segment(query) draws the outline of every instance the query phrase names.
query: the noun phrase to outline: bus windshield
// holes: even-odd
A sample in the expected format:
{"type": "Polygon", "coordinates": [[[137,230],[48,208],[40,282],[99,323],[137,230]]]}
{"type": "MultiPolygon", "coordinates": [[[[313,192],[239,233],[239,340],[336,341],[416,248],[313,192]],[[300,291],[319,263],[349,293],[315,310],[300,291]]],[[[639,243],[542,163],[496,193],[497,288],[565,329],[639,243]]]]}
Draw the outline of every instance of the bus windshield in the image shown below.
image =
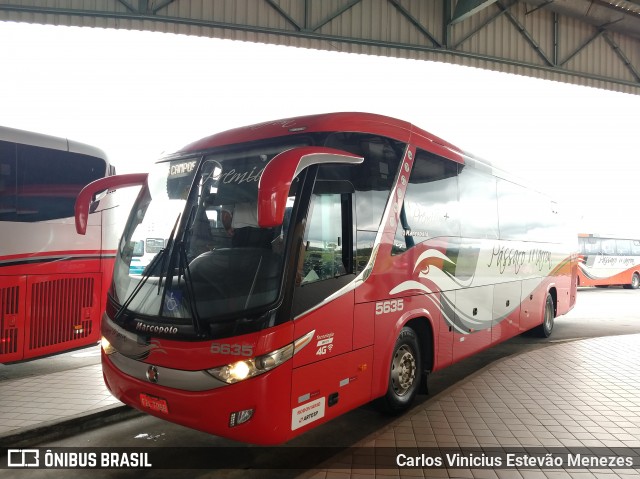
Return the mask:
{"type": "Polygon", "coordinates": [[[257,195],[260,176],[267,163],[278,153],[298,145],[289,143],[276,146],[255,147],[195,157],[185,157],[158,162],[148,176],[148,187],[142,190],[133,208],[122,237],[114,273],[114,291],[116,301],[129,312],[140,315],[158,316],[175,319],[182,318],[187,322],[210,324],[216,320],[266,307],[277,299],[281,283],[284,248],[290,211],[295,199],[296,181],[292,184],[283,225],[272,228],[259,228],[257,220],[257,195]],[[148,246],[151,238],[157,247],[145,254],[147,264],[138,267],[131,259],[140,258],[140,241],[148,246]]]}

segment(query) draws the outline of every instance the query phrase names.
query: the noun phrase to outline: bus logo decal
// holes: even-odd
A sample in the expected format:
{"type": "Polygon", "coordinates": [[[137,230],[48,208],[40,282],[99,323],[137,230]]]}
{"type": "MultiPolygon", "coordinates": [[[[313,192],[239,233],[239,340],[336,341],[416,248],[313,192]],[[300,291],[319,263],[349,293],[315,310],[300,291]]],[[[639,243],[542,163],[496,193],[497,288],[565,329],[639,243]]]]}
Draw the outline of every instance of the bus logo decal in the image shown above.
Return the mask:
{"type": "Polygon", "coordinates": [[[178,328],[174,326],[169,326],[149,325],[145,323],[138,321],[136,324],[136,330],[147,333],[168,334],[178,334],[178,328]]]}
{"type": "Polygon", "coordinates": [[[149,366],[149,367],[146,372],[146,376],[149,381],[154,384],[158,383],[159,377],[159,372],[156,366],[149,366]]]}

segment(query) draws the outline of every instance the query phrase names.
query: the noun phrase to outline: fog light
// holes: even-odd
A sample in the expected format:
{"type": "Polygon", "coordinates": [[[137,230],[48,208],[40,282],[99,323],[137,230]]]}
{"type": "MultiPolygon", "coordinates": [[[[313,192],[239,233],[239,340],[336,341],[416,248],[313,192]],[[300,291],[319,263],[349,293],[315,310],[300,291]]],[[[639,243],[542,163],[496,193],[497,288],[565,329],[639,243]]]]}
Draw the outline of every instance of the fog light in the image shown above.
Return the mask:
{"type": "Polygon", "coordinates": [[[252,418],[254,411],[253,409],[248,409],[240,411],[231,413],[229,423],[229,427],[234,427],[238,425],[242,424],[248,421],[252,418]]]}

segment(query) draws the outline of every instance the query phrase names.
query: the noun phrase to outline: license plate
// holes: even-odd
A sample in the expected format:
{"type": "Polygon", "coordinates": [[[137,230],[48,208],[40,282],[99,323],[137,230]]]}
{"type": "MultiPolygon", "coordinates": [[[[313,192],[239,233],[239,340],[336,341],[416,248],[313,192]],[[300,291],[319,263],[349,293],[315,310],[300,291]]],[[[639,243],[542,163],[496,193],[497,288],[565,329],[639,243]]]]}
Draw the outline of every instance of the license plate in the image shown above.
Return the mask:
{"type": "Polygon", "coordinates": [[[165,414],[169,414],[167,401],[164,399],[156,397],[141,393],[140,396],[140,401],[141,405],[145,408],[165,414]]]}

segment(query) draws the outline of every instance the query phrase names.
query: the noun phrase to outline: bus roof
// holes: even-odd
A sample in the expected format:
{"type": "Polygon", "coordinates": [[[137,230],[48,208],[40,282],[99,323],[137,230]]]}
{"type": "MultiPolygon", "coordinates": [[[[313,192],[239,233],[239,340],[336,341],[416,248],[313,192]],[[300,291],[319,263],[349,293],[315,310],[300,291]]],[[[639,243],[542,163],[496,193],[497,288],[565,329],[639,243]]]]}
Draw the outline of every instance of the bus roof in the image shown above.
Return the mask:
{"type": "Polygon", "coordinates": [[[107,160],[107,154],[102,150],[93,146],[59,137],[18,129],[0,126],[0,141],[4,141],[45,148],[82,154],[107,160]]]}
{"type": "Polygon", "coordinates": [[[494,166],[490,162],[465,151],[449,142],[406,121],[378,114],[359,112],[335,112],[280,119],[232,129],[211,135],[189,144],[179,150],[159,159],[163,161],[178,156],[200,153],[218,147],[259,140],[298,134],[305,132],[326,132],[345,131],[378,134],[404,142],[408,142],[456,162],[486,171],[500,178],[520,184],[527,183],[513,173],[494,166]]]}
{"type": "Polygon", "coordinates": [[[608,233],[578,233],[578,238],[587,238],[610,239],[614,239],[627,240],[629,239],[636,240],[638,235],[630,235],[614,233],[608,233]]]}
{"type": "Polygon", "coordinates": [[[244,142],[296,134],[304,132],[321,132],[344,131],[359,132],[384,135],[399,141],[407,142],[411,141],[419,146],[423,146],[431,150],[436,149],[438,153],[457,162],[464,163],[464,157],[468,155],[452,144],[405,121],[377,114],[353,112],[338,112],[296,117],[277,120],[236,128],[209,136],[185,146],[171,156],[204,151],[212,148],[244,142]]]}

